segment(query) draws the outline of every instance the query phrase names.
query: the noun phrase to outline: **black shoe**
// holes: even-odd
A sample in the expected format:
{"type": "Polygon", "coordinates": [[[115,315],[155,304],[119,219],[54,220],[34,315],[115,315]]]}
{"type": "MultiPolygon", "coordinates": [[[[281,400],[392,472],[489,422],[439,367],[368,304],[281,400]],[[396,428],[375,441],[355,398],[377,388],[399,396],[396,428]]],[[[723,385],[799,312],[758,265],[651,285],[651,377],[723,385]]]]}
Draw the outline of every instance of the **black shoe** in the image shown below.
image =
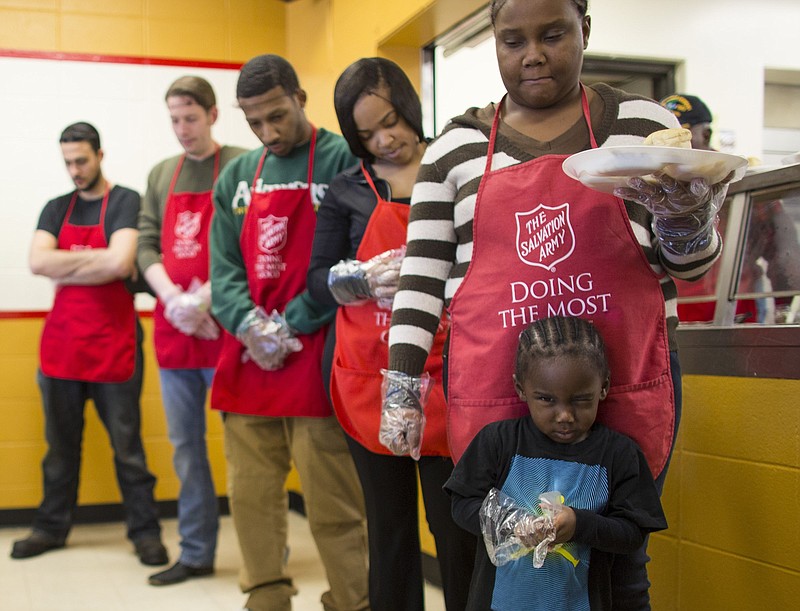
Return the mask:
{"type": "Polygon", "coordinates": [[[179,561],[167,570],[151,575],[148,579],[150,585],[158,586],[175,584],[183,582],[190,578],[206,576],[213,574],[214,570],[213,566],[205,567],[191,567],[183,564],[179,561]]]}
{"type": "Polygon", "coordinates": [[[17,559],[23,559],[37,556],[54,549],[62,548],[66,545],[64,541],[42,531],[33,530],[27,538],[15,541],[12,546],[11,557],[17,559]]]}
{"type": "Polygon", "coordinates": [[[149,537],[135,542],[135,551],[141,563],[145,565],[154,566],[160,566],[168,563],[168,557],[167,550],[161,542],[159,538],[153,537],[149,537]]]}

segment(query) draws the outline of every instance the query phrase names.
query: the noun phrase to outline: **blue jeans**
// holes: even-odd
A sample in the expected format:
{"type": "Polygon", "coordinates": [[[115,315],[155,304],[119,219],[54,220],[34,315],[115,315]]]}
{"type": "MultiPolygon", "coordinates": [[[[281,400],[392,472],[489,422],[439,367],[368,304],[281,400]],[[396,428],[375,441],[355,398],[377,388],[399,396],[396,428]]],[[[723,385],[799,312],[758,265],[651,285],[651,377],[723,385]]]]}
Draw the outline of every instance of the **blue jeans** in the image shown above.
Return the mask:
{"type": "Polygon", "coordinates": [[[34,517],[33,529],[47,533],[61,540],[65,540],[71,528],[78,495],[85,402],[92,399],[101,420],[108,433],[114,454],[114,464],[125,511],[128,538],[135,542],[142,539],[160,536],[157,508],[153,494],[156,478],[148,471],[140,433],[140,397],[142,382],[142,361],[140,349],[137,349],[136,369],[130,380],[122,383],[93,383],[52,378],[38,372],[37,379],[41,391],[45,418],[45,433],[48,449],[42,462],[44,494],[43,499],[34,517]]]}
{"type": "Polygon", "coordinates": [[[211,384],[214,368],[201,369],[160,369],[161,390],[167,421],[170,441],[174,449],[173,464],[180,482],[180,491],[178,501],[178,529],[181,540],[180,563],[196,568],[213,566],[217,541],[218,525],[218,504],[208,458],[206,443],[206,421],[205,408],[207,391],[211,384]]]}

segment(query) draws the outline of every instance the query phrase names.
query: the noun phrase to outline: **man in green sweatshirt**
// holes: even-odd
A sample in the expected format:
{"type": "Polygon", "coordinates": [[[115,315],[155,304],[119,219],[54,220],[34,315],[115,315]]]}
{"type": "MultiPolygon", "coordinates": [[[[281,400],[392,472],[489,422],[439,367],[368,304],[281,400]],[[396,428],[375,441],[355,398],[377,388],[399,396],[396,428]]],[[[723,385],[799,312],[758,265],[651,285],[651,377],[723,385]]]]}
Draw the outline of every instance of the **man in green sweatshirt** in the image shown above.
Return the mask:
{"type": "Polygon", "coordinates": [[[211,230],[212,312],[227,331],[212,388],[212,408],[223,411],[230,505],[244,564],[239,583],[249,596],[246,607],[254,611],[289,611],[295,590],[285,568],[287,526],[285,481],[293,462],[300,476],[307,515],[331,588],[321,596],[324,609],[342,611],[368,608],[366,528],[362,493],[344,436],[328,402],[321,373],[321,360],[326,328],[335,311],[314,302],[304,289],[318,206],[333,176],[356,162],[343,138],[311,124],[305,114],[306,93],[301,89],[295,71],[283,57],[262,54],[242,67],[237,86],[237,99],[248,123],[264,145],[233,160],[222,172],[214,191],[215,214],[211,230]]]}

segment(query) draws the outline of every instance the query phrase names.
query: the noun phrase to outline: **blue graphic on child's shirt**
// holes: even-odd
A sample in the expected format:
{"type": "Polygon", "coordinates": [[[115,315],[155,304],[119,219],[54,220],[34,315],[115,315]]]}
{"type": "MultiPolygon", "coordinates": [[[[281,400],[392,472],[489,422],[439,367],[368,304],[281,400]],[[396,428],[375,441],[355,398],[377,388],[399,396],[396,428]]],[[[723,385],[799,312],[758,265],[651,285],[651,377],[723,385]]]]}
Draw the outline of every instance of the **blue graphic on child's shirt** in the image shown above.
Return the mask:
{"type": "MultiPolygon", "coordinates": [[[[575,565],[564,555],[550,551],[542,568],[534,569],[531,553],[497,569],[491,608],[498,611],[546,610],[589,611],[588,586],[588,573],[591,547],[568,542],[563,548],[579,562],[575,565]]],[[[556,460],[515,456],[507,478],[501,490],[536,514],[541,515],[538,496],[547,491],[561,491],[568,506],[600,513],[608,503],[608,482],[606,470],[603,466],[556,460]]]]}

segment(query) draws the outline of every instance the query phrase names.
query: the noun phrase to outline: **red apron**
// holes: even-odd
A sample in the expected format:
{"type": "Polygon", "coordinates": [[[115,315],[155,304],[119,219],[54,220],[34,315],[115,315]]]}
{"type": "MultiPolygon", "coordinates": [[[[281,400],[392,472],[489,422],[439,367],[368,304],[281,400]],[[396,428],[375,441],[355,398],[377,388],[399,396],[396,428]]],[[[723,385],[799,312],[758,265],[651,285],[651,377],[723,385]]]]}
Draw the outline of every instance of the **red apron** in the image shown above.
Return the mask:
{"type": "MultiPolygon", "coordinates": [[[[641,447],[655,476],[665,465],[673,437],[674,406],[664,302],[658,275],[653,271],[635,237],[622,200],[590,190],[565,175],[560,167],[566,155],[549,155],[492,172],[491,167],[502,101],[496,112],[490,138],[486,168],[475,203],[473,257],[465,277],[449,306],[452,324],[449,354],[448,431],[453,457],[457,460],[476,433],[488,422],[527,415],[528,409],[515,393],[512,377],[519,333],[532,321],[554,315],[579,316],[593,321],[605,340],[611,373],[611,388],[607,399],[601,403],[597,420],[635,439],[641,447]]],[[[596,148],[586,96],[582,90],[583,114],[589,127],[591,146],[596,148]]]]}
{"type": "MultiPolygon", "coordinates": [[[[40,344],[41,370],[45,375],[56,378],[102,383],[120,383],[130,379],[134,372],[136,348],[136,317],[133,298],[121,280],[101,285],[64,285],[57,288],[52,309],[46,318],[40,344]]],[[[73,225],[69,221],[78,197],[76,191],[73,195],[58,236],[58,248],[64,250],[77,250],[109,247],[103,230],[110,191],[107,187],[102,203],[98,225],[73,225]]]]}
{"type": "MultiPolygon", "coordinates": [[[[290,300],[305,290],[316,217],[310,193],[316,135],[315,129],[311,138],[308,167],[308,187],[304,189],[279,189],[265,193],[257,193],[255,189],[267,154],[266,148],[261,158],[253,181],[251,202],[245,214],[240,240],[252,300],[269,312],[275,309],[282,313],[290,300]]],[[[251,360],[241,362],[246,348],[232,335],[226,333],[212,388],[211,402],[213,409],[240,414],[279,417],[327,417],[332,413],[322,382],[321,363],[326,329],[322,328],[312,334],[299,336],[304,349],[288,356],[282,368],[276,371],[264,371],[251,360]]]]}
{"type": "MultiPolygon", "coordinates": [[[[174,188],[185,159],[185,154],[179,161],[172,177],[167,196],[162,224],[161,242],[162,262],[170,279],[183,290],[187,290],[195,277],[203,284],[209,279],[209,266],[208,234],[213,213],[212,191],[195,193],[189,192],[174,193],[174,188]]],[[[154,337],[155,351],[159,367],[166,369],[183,369],[212,368],[216,365],[222,345],[222,336],[216,340],[205,340],[183,334],[170,324],[164,316],[164,307],[159,300],[154,311],[154,337]]],[[[220,148],[215,150],[214,181],[218,176],[220,157],[220,148]]]]}
{"type": "MultiPolygon", "coordinates": [[[[388,331],[391,319],[391,310],[382,309],[376,302],[370,301],[360,305],[342,306],[338,309],[336,323],[337,336],[331,382],[331,397],[336,414],[346,432],[373,453],[394,455],[377,440],[380,423],[381,387],[382,377],[374,364],[388,362],[388,331]]],[[[378,200],[369,220],[356,255],[357,259],[364,261],[390,249],[405,244],[409,205],[384,200],[379,194],[368,172],[362,165],[362,172],[378,200]]],[[[423,438],[422,455],[449,456],[446,433],[446,406],[441,378],[442,368],[442,351],[447,332],[448,322],[444,318],[439,327],[425,368],[436,381],[425,409],[426,423],[423,438]]]]}

